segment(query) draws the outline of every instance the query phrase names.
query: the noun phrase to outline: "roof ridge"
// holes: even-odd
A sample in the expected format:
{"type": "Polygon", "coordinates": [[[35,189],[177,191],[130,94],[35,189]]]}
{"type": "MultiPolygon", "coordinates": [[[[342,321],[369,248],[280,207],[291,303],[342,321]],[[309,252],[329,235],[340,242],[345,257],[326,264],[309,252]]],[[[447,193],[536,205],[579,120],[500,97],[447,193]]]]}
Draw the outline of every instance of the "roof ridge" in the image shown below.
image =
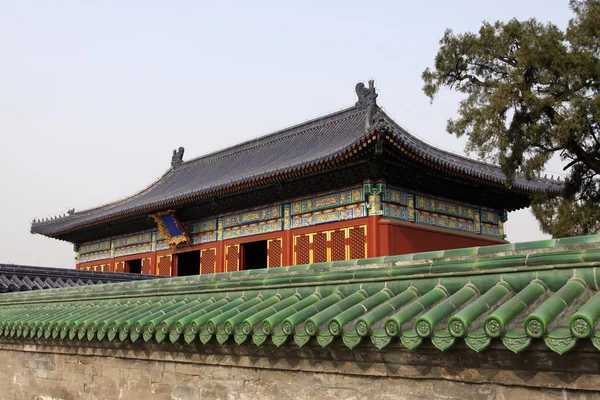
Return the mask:
{"type": "Polygon", "coordinates": [[[186,161],[179,165],[176,169],[181,169],[192,166],[205,159],[212,158],[206,163],[211,162],[260,146],[295,135],[305,132],[315,127],[324,120],[330,120],[324,123],[324,125],[331,124],[360,113],[366,113],[365,109],[356,106],[352,106],[305,121],[273,132],[240,142],[229,147],[205,154],[186,161]],[[220,157],[215,157],[220,154],[224,154],[220,157]]]}

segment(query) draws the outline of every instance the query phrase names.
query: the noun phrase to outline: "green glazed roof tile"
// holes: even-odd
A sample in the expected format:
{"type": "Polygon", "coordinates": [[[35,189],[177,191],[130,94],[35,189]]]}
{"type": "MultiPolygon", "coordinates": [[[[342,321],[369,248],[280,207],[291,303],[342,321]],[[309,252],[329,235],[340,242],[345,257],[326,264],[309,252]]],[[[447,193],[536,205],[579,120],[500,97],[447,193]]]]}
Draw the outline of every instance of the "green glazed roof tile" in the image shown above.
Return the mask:
{"type": "Polygon", "coordinates": [[[442,351],[447,351],[463,340],[472,351],[483,351],[496,341],[515,353],[526,351],[535,339],[560,355],[573,349],[578,341],[590,341],[595,347],[600,347],[600,274],[600,243],[598,234],[584,237],[470,248],[278,268],[112,284],[100,286],[53,289],[37,293],[25,292],[0,296],[0,340],[33,340],[80,341],[77,346],[85,346],[85,341],[146,341],[164,344],[166,340],[194,345],[216,342],[224,346],[264,346],[269,339],[277,346],[320,346],[326,349],[337,340],[351,350],[360,343],[369,343],[381,350],[394,341],[415,352],[424,343],[430,343],[442,351]]]}
{"type": "Polygon", "coordinates": [[[469,248],[462,248],[447,250],[444,251],[444,255],[443,256],[447,258],[453,257],[470,256],[478,254],[479,247],[471,247],[469,248]]]}
{"type": "Polygon", "coordinates": [[[540,249],[544,249],[553,248],[555,245],[555,240],[553,239],[547,239],[549,240],[544,240],[528,242],[519,243],[515,243],[515,250],[519,251],[520,250],[540,249]]]}
{"type": "Polygon", "coordinates": [[[507,243],[509,244],[496,245],[486,246],[479,247],[478,250],[477,254],[479,255],[483,255],[495,253],[509,252],[515,250],[515,244],[511,243],[507,243]]]}
{"type": "Polygon", "coordinates": [[[570,246],[587,244],[600,242],[600,233],[595,235],[573,237],[556,239],[555,246],[557,247],[570,246]]]}
{"type": "Polygon", "coordinates": [[[435,251],[418,253],[414,254],[412,259],[413,261],[422,260],[427,260],[431,259],[442,258],[444,255],[444,250],[438,250],[440,251],[435,251]]]}

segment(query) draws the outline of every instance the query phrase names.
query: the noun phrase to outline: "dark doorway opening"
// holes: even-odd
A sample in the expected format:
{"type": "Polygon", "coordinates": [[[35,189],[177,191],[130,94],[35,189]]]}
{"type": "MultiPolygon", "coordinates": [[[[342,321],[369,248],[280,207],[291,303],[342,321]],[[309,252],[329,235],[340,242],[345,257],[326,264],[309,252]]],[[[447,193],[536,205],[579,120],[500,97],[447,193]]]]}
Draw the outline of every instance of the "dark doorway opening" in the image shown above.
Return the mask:
{"type": "Polygon", "coordinates": [[[242,260],[241,269],[247,270],[256,269],[267,268],[267,255],[268,249],[267,240],[262,240],[264,241],[260,241],[245,243],[241,244],[242,254],[242,260]]]}
{"type": "Polygon", "coordinates": [[[126,261],[126,272],[138,274],[141,274],[142,268],[142,259],[134,259],[136,260],[132,260],[126,261]]]}
{"type": "Polygon", "coordinates": [[[176,254],[177,260],[177,276],[181,276],[200,275],[200,250],[176,254]]]}

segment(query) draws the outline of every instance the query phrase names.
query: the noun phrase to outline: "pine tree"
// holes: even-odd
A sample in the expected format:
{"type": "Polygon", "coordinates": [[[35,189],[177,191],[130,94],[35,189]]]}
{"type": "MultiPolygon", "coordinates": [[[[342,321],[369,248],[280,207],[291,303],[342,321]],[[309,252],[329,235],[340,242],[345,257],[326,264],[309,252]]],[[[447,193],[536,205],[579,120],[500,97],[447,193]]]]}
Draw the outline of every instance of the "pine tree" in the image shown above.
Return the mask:
{"type": "Polygon", "coordinates": [[[555,153],[563,160],[568,175],[562,192],[558,197],[543,193],[533,198],[532,209],[541,226],[542,230],[555,236],[568,236],[600,232],[600,0],[571,0],[570,7],[574,14],[564,32],[552,23],[543,24],[535,20],[483,23],[478,33],[456,34],[448,29],[440,41],[440,48],[435,58],[434,68],[423,71],[424,92],[433,101],[440,88],[449,88],[465,95],[458,108],[458,117],[447,122],[448,133],[468,137],[467,151],[477,153],[481,158],[501,165],[510,185],[516,174],[521,173],[530,179],[541,172],[555,153]]]}

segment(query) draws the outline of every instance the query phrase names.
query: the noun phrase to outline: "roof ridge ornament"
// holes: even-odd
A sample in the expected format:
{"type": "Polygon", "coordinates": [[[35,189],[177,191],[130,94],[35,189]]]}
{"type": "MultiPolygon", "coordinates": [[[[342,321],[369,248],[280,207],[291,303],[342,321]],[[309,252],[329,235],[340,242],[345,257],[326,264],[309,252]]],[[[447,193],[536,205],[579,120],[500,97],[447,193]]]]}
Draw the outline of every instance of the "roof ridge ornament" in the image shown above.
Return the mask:
{"type": "Polygon", "coordinates": [[[171,163],[171,167],[174,168],[184,163],[183,162],[184,147],[179,147],[179,149],[177,150],[173,150],[173,153],[171,163]]]}
{"type": "Polygon", "coordinates": [[[377,95],[374,84],[374,80],[370,79],[368,82],[369,87],[367,89],[364,84],[365,83],[360,82],[356,85],[355,89],[358,99],[356,106],[360,108],[367,108],[366,129],[368,130],[372,123],[372,119],[374,112],[377,107],[376,99],[378,95],[377,95]]]}
{"type": "Polygon", "coordinates": [[[375,89],[374,80],[368,80],[369,87],[367,89],[362,81],[356,84],[355,90],[358,98],[356,105],[361,108],[365,108],[372,104],[376,104],[376,99],[377,95],[375,89]]]}

